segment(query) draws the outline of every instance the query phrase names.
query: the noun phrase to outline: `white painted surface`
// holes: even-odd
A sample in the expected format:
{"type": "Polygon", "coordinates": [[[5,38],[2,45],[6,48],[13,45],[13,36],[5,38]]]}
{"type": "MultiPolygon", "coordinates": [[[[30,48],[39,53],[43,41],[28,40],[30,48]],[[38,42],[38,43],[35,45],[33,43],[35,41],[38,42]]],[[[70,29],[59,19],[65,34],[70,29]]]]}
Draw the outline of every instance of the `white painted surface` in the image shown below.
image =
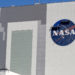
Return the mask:
{"type": "Polygon", "coordinates": [[[21,75],[10,71],[0,71],[0,75],[21,75]]]}
{"type": "Polygon", "coordinates": [[[46,36],[46,63],[45,67],[46,67],[45,71],[45,75],[75,75],[75,41],[71,44],[67,46],[62,46],[64,47],[55,44],[52,40],[50,34],[49,30],[50,28],[51,27],[58,21],[62,19],[68,19],[74,22],[75,24],[75,2],[68,2],[66,3],[60,3],[48,4],[47,7],[47,21],[46,36]]]}
{"type": "Polygon", "coordinates": [[[10,71],[6,71],[5,74],[6,75],[21,75],[10,71]]]}
{"type": "Polygon", "coordinates": [[[27,21],[29,22],[25,21],[27,22],[18,22],[8,23],[8,29],[7,33],[8,31],[7,38],[7,48],[6,52],[7,50],[6,57],[6,67],[10,69],[10,65],[11,53],[10,55],[11,51],[11,43],[12,31],[16,31],[25,30],[32,30],[33,32],[32,46],[32,62],[31,71],[31,75],[36,75],[36,60],[37,46],[37,28],[38,22],[36,21],[27,21]]]}

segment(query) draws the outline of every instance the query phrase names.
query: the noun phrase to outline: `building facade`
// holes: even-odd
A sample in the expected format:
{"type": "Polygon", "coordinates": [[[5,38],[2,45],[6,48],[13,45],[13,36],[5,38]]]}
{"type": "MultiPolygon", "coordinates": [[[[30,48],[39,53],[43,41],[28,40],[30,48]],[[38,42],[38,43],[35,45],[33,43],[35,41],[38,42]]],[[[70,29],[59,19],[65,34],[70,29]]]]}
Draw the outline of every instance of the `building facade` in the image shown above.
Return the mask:
{"type": "Polygon", "coordinates": [[[16,73],[11,75],[15,75],[54,75],[75,75],[75,59],[74,61],[75,55],[75,51],[74,43],[75,45],[74,39],[75,35],[75,24],[74,26],[75,20],[75,3],[74,1],[66,0],[60,1],[62,0],[54,0],[56,1],[50,0],[34,0],[36,1],[30,0],[25,2],[12,2],[12,1],[7,4],[7,2],[4,3],[3,0],[1,0],[0,7],[1,7],[0,10],[0,46],[0,70],[1,70],[0,74],[2,75],[6,75],[6,70],[9,71],[16,73]],[[48,3],[50,4],[47,4],[48,3]]]}

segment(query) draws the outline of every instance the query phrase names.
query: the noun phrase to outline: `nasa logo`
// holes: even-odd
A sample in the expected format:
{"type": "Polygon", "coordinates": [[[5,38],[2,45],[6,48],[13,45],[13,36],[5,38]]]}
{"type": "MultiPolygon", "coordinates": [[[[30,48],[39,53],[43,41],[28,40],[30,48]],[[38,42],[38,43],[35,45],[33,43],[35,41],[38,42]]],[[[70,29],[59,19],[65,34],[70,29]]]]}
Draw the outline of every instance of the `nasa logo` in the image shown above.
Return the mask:
{"type": "Polygon", "coordinates": [[[53,27],[51,29],[51,37],[52,39],[57,45],[64,46],[71,44],[74,40],[75,38],[75,24],[71,21],[66,19],[62,19],[64,20],[61,20],[55,23],[53,27]]]}

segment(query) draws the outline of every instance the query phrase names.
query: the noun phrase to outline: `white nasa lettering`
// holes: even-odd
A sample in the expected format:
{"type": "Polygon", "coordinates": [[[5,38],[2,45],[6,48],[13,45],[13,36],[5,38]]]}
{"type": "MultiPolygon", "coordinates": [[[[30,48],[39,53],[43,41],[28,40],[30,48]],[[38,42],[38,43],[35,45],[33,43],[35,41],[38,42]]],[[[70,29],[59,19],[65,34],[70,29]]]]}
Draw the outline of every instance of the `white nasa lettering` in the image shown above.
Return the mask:
{"type": "Polygon", "coordinates": [[[71,34],[75,35],[75,30],[73,28],[71,31],[71,34]]]}
{"type": "Polygon", "coordinates": [[[69,29],[66,29],[65,31],[65,35],[69,35],[70,34],[69,29]]]}
{"type": "Polygon", "coordinates": [[[53,36],[58,36],[58,31],[53,30],[55,31],[53,31],[53,36]]]}
{"type": "Polygon", "coordinates": [[[54,29],[53,34],[53,36],[57,36],[60,35],[58,36],[69,35],[75,35],[75,30],[73,28],[72,30],[66,29],[67,30],[63,30],[57,31],[59,30],[55,31],[54,29]]]}
{"type": "Polygon", "coordinates": [[[62,30],[60,30],[59,35],[63,35],[62,36],[64,35],[64,31],[62,30]]]}

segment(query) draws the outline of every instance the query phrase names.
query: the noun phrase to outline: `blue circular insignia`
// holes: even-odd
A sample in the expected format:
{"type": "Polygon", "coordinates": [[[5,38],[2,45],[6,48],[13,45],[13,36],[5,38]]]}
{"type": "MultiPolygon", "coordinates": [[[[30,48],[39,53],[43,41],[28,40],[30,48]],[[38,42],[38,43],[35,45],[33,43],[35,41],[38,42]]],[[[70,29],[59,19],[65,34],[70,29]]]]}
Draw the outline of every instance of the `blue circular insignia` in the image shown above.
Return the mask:
{"type": "Polygon", "coordinates": [[[55,23],[53,27],[51,29],[51,37],[52,39],[57,45],[64,46],[71,44],[74,40],[75,36],[75,24],[71,21],[66,19],[62,19],[64,20],[61,20],[55,23]]]}

